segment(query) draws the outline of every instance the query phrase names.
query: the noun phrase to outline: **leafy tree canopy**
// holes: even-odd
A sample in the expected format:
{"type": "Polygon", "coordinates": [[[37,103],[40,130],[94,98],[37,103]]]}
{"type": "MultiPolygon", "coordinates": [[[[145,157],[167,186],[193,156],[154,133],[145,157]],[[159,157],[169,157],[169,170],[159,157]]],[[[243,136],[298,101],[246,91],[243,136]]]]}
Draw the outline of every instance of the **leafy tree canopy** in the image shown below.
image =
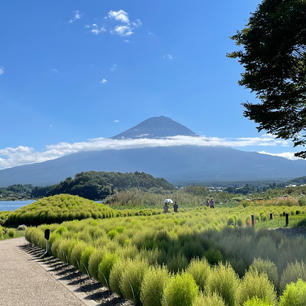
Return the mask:
{"type": "MultiPolygon", "coordinates": [[[[306,84],[305,80],[306,46],[306,0],[264,0],[251,16],[246,27],[231,37],[238,46],[243,46],[242,50],[227,54],[232,58],[238,58],[240,63],[245,69],[239,84],[248,88],[262,101],[258,104],[253,104],[248,102],[243,104],[245,108],[244,116],[258,123],[258,131],[265,130],[279,138],[293,140],[294,146],[306,146],[306,84]]],[[[306,151],[301,151],[295,154],[306,159],[306,151]]]]}

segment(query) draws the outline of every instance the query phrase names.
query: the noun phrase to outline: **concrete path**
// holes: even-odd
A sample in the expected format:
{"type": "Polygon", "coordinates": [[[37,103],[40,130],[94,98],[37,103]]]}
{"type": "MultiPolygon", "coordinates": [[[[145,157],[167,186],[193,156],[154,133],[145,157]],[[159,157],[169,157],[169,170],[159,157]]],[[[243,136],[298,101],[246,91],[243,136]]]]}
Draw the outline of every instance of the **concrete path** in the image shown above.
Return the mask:
{"type": "Polygon", "coordinates": [[[57,280],[27,253],[20,248],[27,243],[24,238],[18,238],[0,241],[0,306],[83,306],[88,304],[71,291],[66,288],[62,283],[57,280]]]}

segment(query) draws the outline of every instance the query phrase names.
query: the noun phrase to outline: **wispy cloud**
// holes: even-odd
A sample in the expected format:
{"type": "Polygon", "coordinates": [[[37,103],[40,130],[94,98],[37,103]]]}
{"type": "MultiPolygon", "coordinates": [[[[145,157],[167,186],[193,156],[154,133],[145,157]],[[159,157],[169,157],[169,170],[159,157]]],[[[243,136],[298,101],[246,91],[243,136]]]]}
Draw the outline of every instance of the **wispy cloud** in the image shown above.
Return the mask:
{"type": "Polygon", "coordinates": [[[85,28],[88,28],[92,34],[99,35],[100,33],[107,32],[106,28],[103,26],[99,26],[95,23],[94,23],[90,25],[85,25],[85,28]]]}
{"type": "Polygon", "coordinates": [[[110,68],[109,70],[112,72],[116,71],[118,67],[118,65],[117,64],[113,64],[110,68]]]}
{"type": "Polygon", "coordinates": [[[268,155],[281,157],[292,160],[297,160],[301,158],[296,157],[293,152],[288,152],[276,153],[272,153],[264,151],[259,151],[258,153],[262,154],[266,154],[268,155]]]}
{"type": "Polygon", "coordinates": [[[117,119],[112,121],[115,123],[117,123],[121,122],[117,119]]]}
{"type": "Polygon", "coordinates": [[[174,60],[175,56],[174,58],[174,55],[170,54],[165,54],[164,56],[163,54],[163,59],[170,60],[170,61],[174,60]]]}
{"type": "Polygon", "coordinates": [[[129,36],[133,34],[133,31],[131,27],[127,25],[119,25],[115,26],[115,27],[113,31],[114,34],[118,34],[120,36],[129,36]]]}
{"type": "MultiPolygon", "coordinates": [[[[96,138],[81,142],[70,143],[64,142],[53,145],[47,145],[43,151],[37,151],[33,148],[28,146],[8,147],[0,150],[0,168],[8,168],[20,165],[41,162],[61,157],[66,155],[83,151],[88,151],[114,149],[127,149],[147,147],[163,147],[189,145],[210,147],[215,146],[223,146],[241,148],[253,146],[286,146],[288,142],[278,139],[277,139],[270,135],[264,135],[259,137],[228,138],[210,137],[204,137],[177,136],[160,139],[149,139],[145,138],[133,139],[118,139],[96,138]]],[[[292,153],[288,154],[280,153],[286,158],[292,158],[292,153]]],[[[277,154],[272,154],[265,152],[265,154],[275,155],[277,154]]]]}
{"type": "Polygon", "coordinates": [[[73,13],[73,17],[68,21],[70,24],[80,19],[81,19],[81,15],[79,11],[80,10],[75,10],[73,13]]]}
{"type": "Polygon", "coordinates": [[[109,81],[105,78],[102,78],[100,82],[99,83],[104,85],[105,84],[109,81]]]}
{"type": "Polygon", "coordinates": [[[3,75],[5,71],[4,67],[1,67],[0,65],[0,75],[3,75]]]}

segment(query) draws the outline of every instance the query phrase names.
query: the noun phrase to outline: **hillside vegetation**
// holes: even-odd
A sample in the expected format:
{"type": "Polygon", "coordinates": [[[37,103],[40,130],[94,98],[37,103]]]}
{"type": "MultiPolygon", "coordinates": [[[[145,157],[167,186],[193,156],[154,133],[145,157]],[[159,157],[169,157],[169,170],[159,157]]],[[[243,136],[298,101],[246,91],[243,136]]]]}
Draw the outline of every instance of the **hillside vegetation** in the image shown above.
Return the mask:
{"type": "Polygon", "coordinates": [[[36,225],[46,223],[57,223],[68,220],[91,218],[106,218],[114,216],[114,210],[104,205],[96,203],[96,202],[76,196],[65,194],[47,197],[39,200],[31,204],[18,209],[9,214],[4,224],[7,226],[10,225],[17,225],[21,224],[30,225],[36,225]]]}
{"type": "Polygon", "coordinates": [[[34,197],[40,197],[66,193],[67,194],[78,195],[91,200],[100,200],[113,193],[116,191],[120,191],[132,188],[137,188],[144,191],[151,190],[156,190],[160,191],[165,190],[173,190],[174,186],[162,178],[155,178],[148,174],[141,172],[130,173],[108,172],[102,172],[91,171],[87,172],[83,172],[76,175],[74,179],[70,177],[58,184],[48,187],[38,187],[34,189],[32,193],[34,197]]]}

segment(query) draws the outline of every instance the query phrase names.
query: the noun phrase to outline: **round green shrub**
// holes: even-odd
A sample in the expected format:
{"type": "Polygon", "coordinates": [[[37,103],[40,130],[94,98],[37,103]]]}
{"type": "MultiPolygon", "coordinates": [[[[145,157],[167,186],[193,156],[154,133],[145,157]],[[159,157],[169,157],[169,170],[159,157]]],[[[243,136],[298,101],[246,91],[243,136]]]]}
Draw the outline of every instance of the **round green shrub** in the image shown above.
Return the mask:
{"type": "Polygon", "coordinates": [[[259,297],[254,297],[252,298],[247,300],[243,305],[244,306],[273,306],[273,305],[266,301],[258,298],[259,297]]]}
{"type": "Polygon", "coordinates": [[[8,235],[10,238],[14,238],[16,234],[16,230],[12,228],[8,230],[8,235]]]}
{"type": "Polygon", "coordinates": [[[90,275],[97,280],[99,280],[98,277],[98,267],[105,253],[105,250],[101,249],[95,249],[95,250],[90,256],[88,263],[88,270],[90,275]]]}
{"type": "Polygon", "coordinates": [[[80,266],[80,262],[82,254],[82,253],[86,248],[87,244],[86,243],[82,241],[78,241],[73,247],[71,251],[70,259],[70,263],[74,266],[79,269],[81,268],[80,266]]]}
{"type": "Polygon", "coordinates": [[[177,274],[169,280],[165,287],[164,291],[164,295],[162,301],[162,306],[191,306],[195,300],[198,294],[199,289],[196,283],[191,274],[187,273],[182,273],[181,275],[177,274]]]}
{"type": "Polygon", "coordinates": [[[87,247],[86,247],[82,253],[80,261],[81,271],[84,273],[89,273],[88,269],[88,265],[89,259],[91,255],[95,250],[95,248],[91,246],[87,247]]]}
{"type": "Polygon", "coordinates": [[[122,295],[122,293],[120,287],[121,280],[122,276],[122,274],[126,266],[126,262],[123,260],[120,260],[116,261],[111,270],[109,278],[109,284],[112,291],[120,295],[122,295]]]}
{"type": "Polygon", "coordinates": [[[217,264],[223,260],[223,257],[221,251],[215,248],[209,248],[209,250],[204,253],[205,258],[206,258],[211,265],[213,265],[217,264]]]}
{"type": "Polygon", "coordinates": [[[207,281],[209,276],[211,272],[211,269],[209,264],[205,258],[201,260],[197,259],[193,259],[190,263],[187,269],[187,272],[191,274],[196,282],[196,283],[202,291],[204,291],[207,284],[207,281]]]}
{"type": "Polygon", "coordinates": [[[280,298],[280,301],[279,306],[305,306],[306,302],[306,282],[300,279],[295,283],[291,283],[287,285],[285,290],[284,290],[283,294],[280,298]]]}
{"type": "Polygon", "coordinates": [[[260,273],[266,273],[268,277],[269,280],[273,283],[276,288],[278,287],[278,273],[276,265],[271,261],[270,260],[266,260],[259,258],[255,258],[252,264],[249,269],[251,271],[257,271],[260,273]]]}
{"type": "Polygon", "coordinates": [[[220,264],[213,268],[208,279],[208,291],[212,293],[216,293],[222,297],[225,302],[227,306],[236,306],[238,299],[238,289],[240,281],[237,275],[231,266],[227,264],[226,265],[220,264]]]}
{"type": "Polygon", "coordinates": [[[123,295],[126,299],[133,300],[134,304],[136,305],[140,305],[140,296],[141,286],[145,272],[148,270],[148,265],[145,261],[135,260],[137,261],[127,260],[126,265],[121,277],[120,286],[121,291],[123,295]]]}
{"type": "Polygon", "coordinates": [[[256,297],[265,301],[273,305],[276,305],[276,295],[273,284],[269,280],[266,273],[260,273],[256,270],[249,270],[245,275],[239,287],[239,298],[240,304],[244,303],[248,300],[256,297]]]}
{"type": "Polygon", "coordinates": [[[303,262],[299,262],[297,261],[294,263],[289,263],[284,271],[283,271],[280,282],[280,287],[281,291],[285,290],[287,284],[292,283],[290,282],[295,282],[299,279],[306,281],[306,275],[305,266],[303,262]]]}
{"type": "Polygon", "coordinates": [[[206,294],[208,295],[199,294],[195,300],[193,306],[223,306],[225,305],[224,301],[220,296],[215,293],[211,294],[206,294]]]}
{"type": "Polygon", "coordinates": [[[169,271],[176,273],[181,271],[185,269],[188,265],[188,261],[186,257],[182,254],[180,253],[176,255],[172,257],[171,256],[167,263],[167,268],[168,266],[169,271]]]}
{"type": "Polygon", "coordinates": [[[119,258],[117,254],[110,253],[106,253],[103,257],[103,258],[98,267],[98,278],[99,280],[104,286],[109,287],[109,277],[111,270],[113,266],[118,260],[119,258]]]}
{"type": "Polygon", "coordinates": [[[145,273],[141,287],[141,294],[140,299],[143,305],[144,306],[162,306],[163,291],[166,284],[170,278],[168,271],[165,267],[161,268],[160,267],[154,268],[156,267],[151,267],[145,273]]]}

